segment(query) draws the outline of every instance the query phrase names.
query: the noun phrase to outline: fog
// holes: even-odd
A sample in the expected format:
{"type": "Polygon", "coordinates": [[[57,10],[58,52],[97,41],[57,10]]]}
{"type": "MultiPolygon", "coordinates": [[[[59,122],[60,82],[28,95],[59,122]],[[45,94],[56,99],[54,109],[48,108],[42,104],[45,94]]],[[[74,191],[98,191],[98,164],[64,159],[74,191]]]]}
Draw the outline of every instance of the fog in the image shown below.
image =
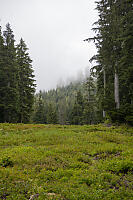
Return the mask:
{"type": "Polygon", "coordinates": [[[29,49],[30,56],[33,61],[33,65],[34,71],[37,87],[37,91],[42,90],[47,90],[56,87],[61,81],[66,82],[73,77],[77,77],[80,72],[84,72],[89,65],[89,59],[96,53],[96,49],[93,43],[87,44],[89,43],[82,41],[85,39],[94,35],[93,31],[91,31],[93,22],[97,21],[98,15],[95,9],[94,11],[95,5],[94,0],[26,0],[0,0],[0,23],[4,32],[5,28],[5,25],[9,22],[13,31],[17,44],[22,36],[29,49]]]}

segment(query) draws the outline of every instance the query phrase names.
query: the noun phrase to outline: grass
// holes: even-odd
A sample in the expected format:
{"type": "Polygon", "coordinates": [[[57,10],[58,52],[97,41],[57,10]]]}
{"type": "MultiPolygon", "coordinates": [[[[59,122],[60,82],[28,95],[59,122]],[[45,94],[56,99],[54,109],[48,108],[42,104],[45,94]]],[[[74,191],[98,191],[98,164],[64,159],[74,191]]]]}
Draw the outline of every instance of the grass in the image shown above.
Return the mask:
{"type": "Polygon", "coordinates": [[[15,200],[37,199],[42,200],[48,199],[57,200],[105,200],[129,200],[133,199],[133,186],[132,182],[133,178],[133,137],[132,139],[133,128],[125,126],[115,127],[116,126],[107,127],[102,125],[86,126],[79,126],[43,125],[4,124],[0,124],[0,199],[15,200]]]}

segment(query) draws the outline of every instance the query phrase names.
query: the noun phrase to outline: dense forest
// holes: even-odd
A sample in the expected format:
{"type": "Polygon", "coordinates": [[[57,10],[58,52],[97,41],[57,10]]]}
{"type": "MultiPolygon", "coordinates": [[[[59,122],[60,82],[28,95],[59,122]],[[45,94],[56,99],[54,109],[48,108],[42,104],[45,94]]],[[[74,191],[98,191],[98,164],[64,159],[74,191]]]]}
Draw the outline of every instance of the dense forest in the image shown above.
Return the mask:
{"type": "Polygon", "coordinates": [[[82,81],[73,81],[69,84],[49,91],[40,91],[38,94],[34,95],[35,90],[34,77],[32,66],[32,61],[29,56],[25,42],[21,39],[19,44],[15,45],[14,35],[9,24],[7,24],[6,29],[3,34],[0,28],[0,122],[21,122],[25,123],[32,122],[36,123],[69,124],[93,124],[108,120],[112,122],[126,123],[133,124],[133,34],[133,4],[131,0],[99,0],[96,4],[96,8],[99,14],[99,18],[97,22],[94,23],[93,28],[95,35],[94,37],[85,39],[85,41],[91,42],[92,40],[95,44],[97,49],[97,54],[93,56],[89,61],[94,65],[90,70],[90,75],[82,81]]]}
{"type": "Polygon", "coordinates": [[[75,124],[79,125],[86,124],[91,124],[98,123],[100,120],[98,113],[98,109],[96,105],[97,98],[96,97],[96,80],[90,76],[81,81],[74,81],[67,85],[66,86],[58,87],[55,89],[48,91],[40,91],[39,94],[36,94],[35,99],[33,118],[34,123],[48,123],[57,124],[55,123],[64,124],[75,124]]]}
{"type": "Polygon", "coordinates": [[[92,72],[96,75],[97,79],[97,94],[99,101],[100,108],[103,110],[103,117],[108,117],[114,122],[124,122],[133,123],[133,33],[133,2],[130,0],[101,0],[97,2],[97,9],[99,14],[99,18],[97,22],[94,23],[94,27],[95,37],[86,39],[86,41],[94,41],[97,48],[97,54],[92,57],[90,61],[92,62],[95,61],[96,65],[92,68],[92,72]]]}

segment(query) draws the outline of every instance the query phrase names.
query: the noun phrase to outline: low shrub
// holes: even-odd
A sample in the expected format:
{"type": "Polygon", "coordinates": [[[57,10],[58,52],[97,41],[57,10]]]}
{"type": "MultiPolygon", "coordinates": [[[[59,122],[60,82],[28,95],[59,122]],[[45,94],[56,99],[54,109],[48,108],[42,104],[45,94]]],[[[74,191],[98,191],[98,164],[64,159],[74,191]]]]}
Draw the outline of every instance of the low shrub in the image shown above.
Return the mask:
{"type": "Polygon", "coordinates": [[[12,167],[13,167],[13,162],[10,157],[5,157],[1,160],[0,165],[0,166],[5,167],[9,167],[7,166],[12,167]]]}
{"type": "Polygon", "coordinates": [[[110,118],[113,123],[126,123],[132,125],[133,125],[133,106],[132,106],[128,104],[125,105],[120,107],[120,109],[115,109],[108,112],[110,118]]]}

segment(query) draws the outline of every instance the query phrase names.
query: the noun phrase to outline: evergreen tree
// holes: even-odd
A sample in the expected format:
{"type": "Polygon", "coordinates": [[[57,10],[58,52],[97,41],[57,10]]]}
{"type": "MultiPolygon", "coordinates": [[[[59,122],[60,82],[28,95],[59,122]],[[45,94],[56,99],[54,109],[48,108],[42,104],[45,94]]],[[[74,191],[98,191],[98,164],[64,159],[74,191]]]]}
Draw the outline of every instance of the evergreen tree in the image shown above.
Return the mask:
{"type": "Polygon", "coordinates": [[[76,97],[75,103],[72,110],[71,115],[71,123],[74,124],[79,125],[83,124],[83,116],[84,102],[83,97],[80,91],[78,91],[76,97]]]}
{"type": "Polygon", "coordinates": [[[34,77],[32,66],[32,60],[31,60],[27,51],[28,49],[25,43],[21,37],[20,43],[17,46],[17,63],[19,68],[18,69],[19,80],[18,84],[19,94],[19,122],[23,122],[25,123],[29,122],[33,104],[34,100],[34,94],[35,90],[34,77]]]}
{"type": "Polygon", "coordinates": [[[46,115],[44,107],[44,102],[42,97],[42,93],[40,90],[38,97],[36,104],[37,104],[36,107],[35,113],[34,114],[33,121],[36,123],[43,124],[47,122],[46,119],[45,115],[46,117],[46,115]]]}
{"type": "Polygon", "coordinates": [[[0,29],[0,122],[7,122],[11,123],[16,122],[27,122],[29,121],[33,103],[34,97],[35,86],[33,78],[34,78],[31,62],[32,62],[27,52],[27,48],[23,40],[21,39],[16,51],[14,35],[9,23],[6,26],[6,30],[4,31],[2,36],[1,30],[1,26],[0,29]]]}
{"type": "Polygon", "coordinates": [[[15,42],[13,32],[11,29],[9,22],[6,26],[6,31],[4,31],[4,45],[5,51],[4,64],[3,68],[4,72],[3,78],[4,76],[3,89],[2,87],[3,92],[4,110],[4,121],[7,122],[17,122],[18,120],[17,116],[19,111],[19,101],[18,82],[18,68],[16,60],[16,49],[14,43],[15,42]]]}
{"type": "Polygon", "coordinates": [[[126,111],[128,107],[132,107],[132,73],[133,66],[132,65],[133,56],[132,52],[133,48],[132,47],[133,37],[131,31],[132,31],[133,15],[133,3],[129,0],[101,0],[97,2],[97,9],[99,13],[99,20],[94,24],[98,27],[92,28],[96,33],[96,37],[87,39],[89,41],[94,40],[98,51],[97,55],[90,60],[96,60],[98,65],[93,68],[96,70],[97,78],[99,102],[101,103],[101,110],[107,111],[113,121],[115,121],[115,114],[117,119],[117,120],[122,122],[126,121],[126,115],[133,115],[126,111]]]}
{"type": "Polygon", "coordinates": [[[48,107],[47,118],[47,123],[50,124],[57,124],[57,114],[55,106],[53,104],[49,103],[48,107]]]}
{"type": "Polygon", "coordinates": [[[96,115],[97,110],[96,103],[96,83],[92,77],[91,74],[86,80],[84,84],[84,104],[83,119],[85,120],[83,120],[85,124],[92,124],[96,123],[97,119],[96,115]]]}
{"type": "Polygon", "coordinates": [[[2,35],[1,28],[0,26],[0,122],[4,122],[4,114],[5,104],[4,99],[5,101],[4,97],[5,91],[4,92],[6,85],[6,81],[7,81],[6,79],[4,66],[5,66],[4,60],[5,56],[4,40],[2,35]]]}

